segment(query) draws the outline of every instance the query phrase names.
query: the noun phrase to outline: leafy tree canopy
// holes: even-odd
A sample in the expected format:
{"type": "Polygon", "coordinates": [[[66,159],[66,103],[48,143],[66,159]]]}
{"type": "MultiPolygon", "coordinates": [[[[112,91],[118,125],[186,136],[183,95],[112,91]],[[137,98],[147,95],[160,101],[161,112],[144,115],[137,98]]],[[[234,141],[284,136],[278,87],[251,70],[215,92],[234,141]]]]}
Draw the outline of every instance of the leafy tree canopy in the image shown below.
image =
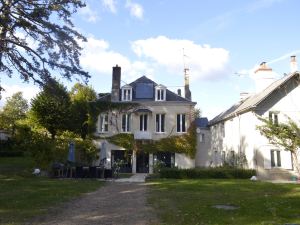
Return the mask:
{"type": "Polygon", "coordinates": [[[32,80],[36,83],[44,85],[51,76],[51,71],[55,70],[63,77],[69,79],[76,75],[85,78],[89,78],[88,73],[82,70],[79,63],[79,59],[81,47],[79,46],[78,41],[86,41],[85,37],[75,30],[71,20],[72,14],[76,12],[78,8],[86,6],[81,0],[0,0],[0,72],[5,73],[10,77],[17,72],[22,80],[27,81],[32,80]]]}
{"type": "Polygon", "coordinates": [[[262,125],[258,126],[257,127],[261,134],[265,136],[270,142],[270,143],[282,148],[285,150],[291,151],[293,159],[293,163],[296,168],[298,173],[300,174],[299,163],[297,154],[300,147],[300,128],[295,121],[288,117],[288,119],[287,123],[274,123],[268,119],[263,118],[259,118],[263,123],[262,125]]]}
{"type": "Polygon", "coordinates": [[[55,80],[51,79],[46,84],[41,92],[32,100],[31,104],[32,108],[31,108],[33,116],[37,119],[36,120],[40,125],[48,130],[54,140],[54,138],[58,131],[66,130],[69,128],[70,116],[70,109],[71,103],[70,99],[69,94],[64,86],[55,80]]]}
{"type": "Polygon", "coordinates": [[[22,92],[18,92],[9,97],[8,97],[5,105],[0,113],[0,128],[11,130],[13,134],[14,134],[16,123],[18,120],[23,119],[26,117],[26,113],[28,109],[28,105],[27,100],[23,98],[23,96],[22,92]]]}
{"type": "Polygon", "coordinates": [[[72,88],[70,93],[70,97],[72,102],[71,111],[71,117],[72,121],[71,126],[71,130],[77,134],[79,134],[84,140],[88,134],[88,119],[89,121],[88,112],[88,105],[90,101],[95,101],[96,99],[96,93],[94,89],[92,87],[77,83],[72,88]]]}

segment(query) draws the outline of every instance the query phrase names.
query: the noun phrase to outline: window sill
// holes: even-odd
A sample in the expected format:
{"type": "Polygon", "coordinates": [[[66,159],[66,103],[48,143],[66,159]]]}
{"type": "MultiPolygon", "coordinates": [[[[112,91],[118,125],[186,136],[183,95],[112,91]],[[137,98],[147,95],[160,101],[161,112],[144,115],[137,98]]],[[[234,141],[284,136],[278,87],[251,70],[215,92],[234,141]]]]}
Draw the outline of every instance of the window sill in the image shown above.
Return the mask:
{"type": "Polygon", "coordinates": [[[121,131],[121,133],[127,134],[131,134],[133,132],[129,131],[121,131]]]}
{"type": "Polygon", "coordinates": [[[165,134],[167,133],[165,132],[153,132],[158,135],[165,134]]]}

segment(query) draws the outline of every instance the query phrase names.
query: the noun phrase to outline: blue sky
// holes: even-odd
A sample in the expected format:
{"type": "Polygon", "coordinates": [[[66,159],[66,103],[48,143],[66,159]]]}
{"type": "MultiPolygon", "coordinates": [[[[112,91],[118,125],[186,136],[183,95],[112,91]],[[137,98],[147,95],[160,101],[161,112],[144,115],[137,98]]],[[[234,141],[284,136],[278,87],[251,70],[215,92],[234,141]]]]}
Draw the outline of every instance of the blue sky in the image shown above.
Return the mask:
{"type": "MultiPolygon", "coordinates": [[[[227,0],[151,0],[86,0],[87,7],[79,11],[74,17],[74,23],[77,29],[88,38],[88,43],[82,43],[83,50],[81,59],[82,67],[91,73],[90,83],[97,92],[110,92],[111,86],[111,71],[113,66],[117,64],[122,67],[122,80],[128,83],[145,74],[156,82],[164,85],[175,91],[178,87],[184,85],[183,72],[184,62],[190,70],[190,86],[192,94],[192,100],[198,102],[197,106],[203,111],[203,115],[211,119],[229,106],[238,101],[240,92],[254,92],[254,83],[251,77],[252,72],[261,62],[266,61],[275,72],[279,78],[290,71],[289,62],[290,55],[300,56],[300,32],[299,27],[300,15],[298,11],[300,7],[300,0],[255,0],[251,1],[227,0]],[[186,56],[183,58],[183,49],[186,56]]],[[[29,83],[22,83],[17,75],[12,78],[1,77],[1,83],[7,91],[0,102],[2,106],[6,97],[17,91],[24,91],[24,96],[28,99],[38,92],[38,88],[29,83]]],[[[74,84],[62,80],[69,88],[74,84]]]]}

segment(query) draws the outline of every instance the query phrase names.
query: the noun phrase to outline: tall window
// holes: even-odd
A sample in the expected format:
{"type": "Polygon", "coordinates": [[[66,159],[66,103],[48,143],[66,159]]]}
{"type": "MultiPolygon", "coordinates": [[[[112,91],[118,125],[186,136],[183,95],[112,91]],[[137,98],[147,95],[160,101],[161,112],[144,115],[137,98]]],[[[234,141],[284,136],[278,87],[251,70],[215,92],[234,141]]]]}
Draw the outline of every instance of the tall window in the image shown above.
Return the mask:
{"type": "Polygon", "coordinates": [[[104,132],[108,132],[108,114],[100,114],[99,119],[99,132],[103,133],[104,132]]]}
{"type": "Polygon", "coordinates": [[[146,114],[141,114],[140,117],[140,131],[147,131],[147,124],[148,120],[147,122],[148,118],[148,115],[146,114]]]}
{"type": "Polygon", "coordinates": [[[269,121],[276,125],[278,125],[278,112],[271,112],[270,110],[269,115],[269,121]]]}
{"type": "Polygon", "coordinates": [[[162,86],[163,85],[158,85],[157,87],[156,85],[155,92],[155,100],[158,101],[165,101],[166,99],[166,87],[162,86]]]}
{"type": "Polygon", "coordinates": [[[122,97],[122,101],[131,101],[132,99],[132,89],[129,85],[128,87],[122,88],[122,92],[121,93],[122,97]]]}
{"type": "Polygon", "coordinates": [[[156,114],[156,132],[160,133],[165,132],[165,114],[156,114]]]}
{"type": "Polygon", "coordinates": [[[185,114],[177,114],[177,132],[186,132],[185,116],[185,114]]]}
{"type": "Polygon", "coordinates": [[[274,167],[281,167],[281,158],[280,151],[278,150],[271,150],[271,166],[274,167]]]}
{"type": "Polygon", "coordinates": [[[130,132],[130,121],[131,115],[129,114],[123,114],[122,117],[122,132],[130,132]]]}
{"type": "Polygon", "coordinates": [[[201,142],[205,142],[205,134],[204,133],[200,133],[199,140],[201,142]]]}

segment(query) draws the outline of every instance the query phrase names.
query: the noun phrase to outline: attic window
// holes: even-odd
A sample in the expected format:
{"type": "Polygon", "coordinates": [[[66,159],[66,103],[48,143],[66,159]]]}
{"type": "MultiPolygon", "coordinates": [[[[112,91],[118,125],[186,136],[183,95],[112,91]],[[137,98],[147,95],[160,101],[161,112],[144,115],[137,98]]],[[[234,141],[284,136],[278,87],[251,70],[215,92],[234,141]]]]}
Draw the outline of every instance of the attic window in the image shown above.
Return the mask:
{"type": "Polygon", "coordinates": [[[123,87],[122,86],[121,93],[121,97],[122,101],[132,101],[132,87],[128,85],[127,85],[123,87]]]}
{"type": "Polygon", "coordinates": [[[166,87],[162,86],[163,85],[159,85],[155,87],[155,100],[158,101],[165,101],[166,99],[166,87]]]}

